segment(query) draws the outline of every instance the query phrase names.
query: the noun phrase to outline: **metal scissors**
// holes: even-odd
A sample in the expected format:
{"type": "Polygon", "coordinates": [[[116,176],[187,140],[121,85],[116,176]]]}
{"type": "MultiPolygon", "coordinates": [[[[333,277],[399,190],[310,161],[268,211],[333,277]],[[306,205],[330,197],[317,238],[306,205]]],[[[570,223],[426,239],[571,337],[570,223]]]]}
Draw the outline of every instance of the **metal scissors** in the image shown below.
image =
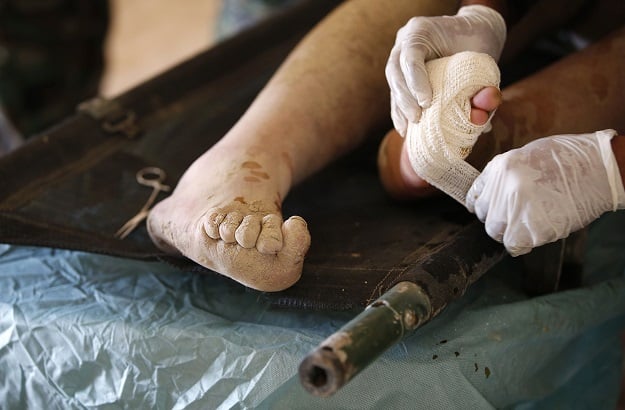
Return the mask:
{"type": "Polygon", "coordinates": [[[153,188],[152,192],[148,199],[138,213],[130,219],[114,234],[116,238],[123,239],[138,227],[138,225],[148,216],[150,209],[160,192],[168,192],[171,190],[170,186],[162,184],[166,177],[165,173],[161,168],[155,167],[145,167],[137,172],[136,177],[137,182],[142,185],[153,188]]]}

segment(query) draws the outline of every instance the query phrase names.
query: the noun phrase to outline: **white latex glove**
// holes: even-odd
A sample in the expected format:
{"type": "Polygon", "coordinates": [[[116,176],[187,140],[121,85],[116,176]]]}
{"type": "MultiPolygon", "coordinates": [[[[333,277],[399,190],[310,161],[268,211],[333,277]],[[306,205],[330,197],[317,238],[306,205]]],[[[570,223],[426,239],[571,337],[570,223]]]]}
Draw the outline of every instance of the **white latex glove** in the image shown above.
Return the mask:
{"type": "Polygon", "coordinates": [[[506,36],[506,26],[503,17],[492,8],[480,5],[462,6],[455,16],[419,17],[412,18],[398,32],[386,66],[385,73],[391,92],[391,114],[394,126],[402,136],[405,136],[408,122],[418,123],[422,108],[428,108],[432,99],[432,92],[424,62],[437,58],[446,57],[462,51],[474,51],[488,54],[497,61],[502,51],[506,36]]]}
{"type": "Polygon", "coordinates": [[[604,130],[590,134],[562,135],[538,139],[520,148],[495,156],[488,164],[469,190],[466,201],[467,210],[475,213],[485,225],[487,233],[496,240],[503,243],[510,254],[516,256],[527,253],[533,248],[563,238],[587,225],[605,212],[625,208],[625,191],[610,142],[616,131],[604,130]]]}

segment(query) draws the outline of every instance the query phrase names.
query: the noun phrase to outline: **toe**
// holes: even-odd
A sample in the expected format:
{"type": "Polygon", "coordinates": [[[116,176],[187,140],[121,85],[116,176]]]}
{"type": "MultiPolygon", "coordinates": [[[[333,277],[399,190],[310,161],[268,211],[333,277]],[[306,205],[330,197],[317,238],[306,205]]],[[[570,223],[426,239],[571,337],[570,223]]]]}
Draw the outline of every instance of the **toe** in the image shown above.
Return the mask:
{"type": "Polygon", "coordinates": [[[297,264],[302,263],[305,255],[310,247],[311,239],[305,220],[298,216],[293,216],[283,223],[283,230],[284,246],[280,254],[280,259],[289,258],[293,264],[297,264]]]}
{"type": "Polygon", "coordinates": [[[471,123],[478,125],[483,125],[488,121],[490,112],[475,108],[471,108],[470,119],[471,123]]]}
{"type": "Polygon", "coordinates": [[[488,112],[492,111],[499,107],[501,103],[502,99],[501,93],[499,89],[495,87],[490,86],[482,89],[475,94],[471,100],[472,107],[488,112]]]}
{"type": "Polygon", "coordinates": [[[498,88],[490,86],[484,88],[474,95],[471,101],[471,108],[470,119],[473,124],[484,125],[488,120],[491,112],[498,108],[501,103],[502,99],[500,90],[498,88]]]}
{"type": "Polygon", "coordinates": [[[233,243],[236,241],[235,234],[236,230],[240,225],[243,219],[243,215],[236,211],[227,214],[219,226],[219,232],[221,239],[227,243],[233,243]]]}
{"type": "Polygon", "coordinates": [[[259,234],[256,247],[259,252],[263,254],[275,254],[282,249],[283,241],[281,226],[282,225],[282,221],[281,217],[275,214],[270,214],[263,217],[261,231],[259,234]]]}
{"type": "Polygon", "coordinates": [[[204,222],[205,231],[208,236],[213,239],[221,239],[219,228],[226,215],[224,213],[216,211],[212,212],[208,211],[208,216],[204,222]]]}
{"type": "Polygon", "coordinates": [[[261,217],[254,215],[248,215],[243,218],[240,224],[235,233],[235,238],[239,245],[245,248],[251,248],[255,247],[258,239],[259,234],[261,230],[261,217]]]}
{"type": "Polygon", "coordinates": [[[284,246],[277,256],[277,263],[272,270],[271,274],[266,277],[262,284],[259,284],[264,291],[278,291],[283,290],[291,286],[297,282],[301,276],[303,267],[304,258],[310,246],[311,240],[307,225],[303,218],[297,216],[293,216],[283,223],[282,228],[284,242],[284,246]]]}

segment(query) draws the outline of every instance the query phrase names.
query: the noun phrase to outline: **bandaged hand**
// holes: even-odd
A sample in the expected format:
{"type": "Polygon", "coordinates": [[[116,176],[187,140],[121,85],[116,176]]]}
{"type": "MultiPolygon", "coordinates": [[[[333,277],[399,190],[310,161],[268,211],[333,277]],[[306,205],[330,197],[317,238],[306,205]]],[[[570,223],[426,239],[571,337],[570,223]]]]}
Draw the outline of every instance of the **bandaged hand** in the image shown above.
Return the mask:
{"type": "Polygon", "coordinates": [[[520,148],[498,155],[491,160],[469,190],[466,200],[467,209],[475,214],[484,223],[487,233],[496,240],[503,243],[510,254],[516,256],[528,253],[532,248],[567,237],[571,233],[582,228],[606,212],[625,208],[625,190],[610,142],[616,132],[611,129],[588,134],[554,136],[536,140],[520,148]]]}
{"type": "Polygon", "coordinates": [[[395,44],[392,48],[385,72],[391,91],[391,114],[394,126],[402,136],[405,136],[408,122],[418,122],[422,108],[428,108],[432,99],[432,92],[424,62],[437,58],[449,56],[462,51],[471,51],[485,53],[498,60],[506,38],[506,25],[501,15],[491,8],[479,5],[461,7],[455,16],[421,17],[414,17],[398,31],[395,44]]]}

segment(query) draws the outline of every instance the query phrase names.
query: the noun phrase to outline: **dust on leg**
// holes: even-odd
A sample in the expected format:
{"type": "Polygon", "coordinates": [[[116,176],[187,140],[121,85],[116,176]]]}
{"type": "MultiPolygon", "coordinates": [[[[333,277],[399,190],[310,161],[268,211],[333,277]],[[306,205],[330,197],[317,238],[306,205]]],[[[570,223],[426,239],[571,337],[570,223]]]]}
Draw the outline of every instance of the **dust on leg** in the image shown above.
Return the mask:
{"type": "Polygon", "coordinates": [[[281,210],[281,200],[291,181],[284,181],[285,167],[270,153],[261,153],[241,155],[239,151],[218,146],[208,151],[193,164],[182,177],[173,194],[154,207],[148,219],[148,230],[155,244],[165,252],[181,254],[206,267],[233,279],[249,287],[264,291],[280,291],[294,284],[300,277],[305,255],[310,245],[310,237],[306,223],[301,217],[294,216],[283,222],[281,210]]]}

